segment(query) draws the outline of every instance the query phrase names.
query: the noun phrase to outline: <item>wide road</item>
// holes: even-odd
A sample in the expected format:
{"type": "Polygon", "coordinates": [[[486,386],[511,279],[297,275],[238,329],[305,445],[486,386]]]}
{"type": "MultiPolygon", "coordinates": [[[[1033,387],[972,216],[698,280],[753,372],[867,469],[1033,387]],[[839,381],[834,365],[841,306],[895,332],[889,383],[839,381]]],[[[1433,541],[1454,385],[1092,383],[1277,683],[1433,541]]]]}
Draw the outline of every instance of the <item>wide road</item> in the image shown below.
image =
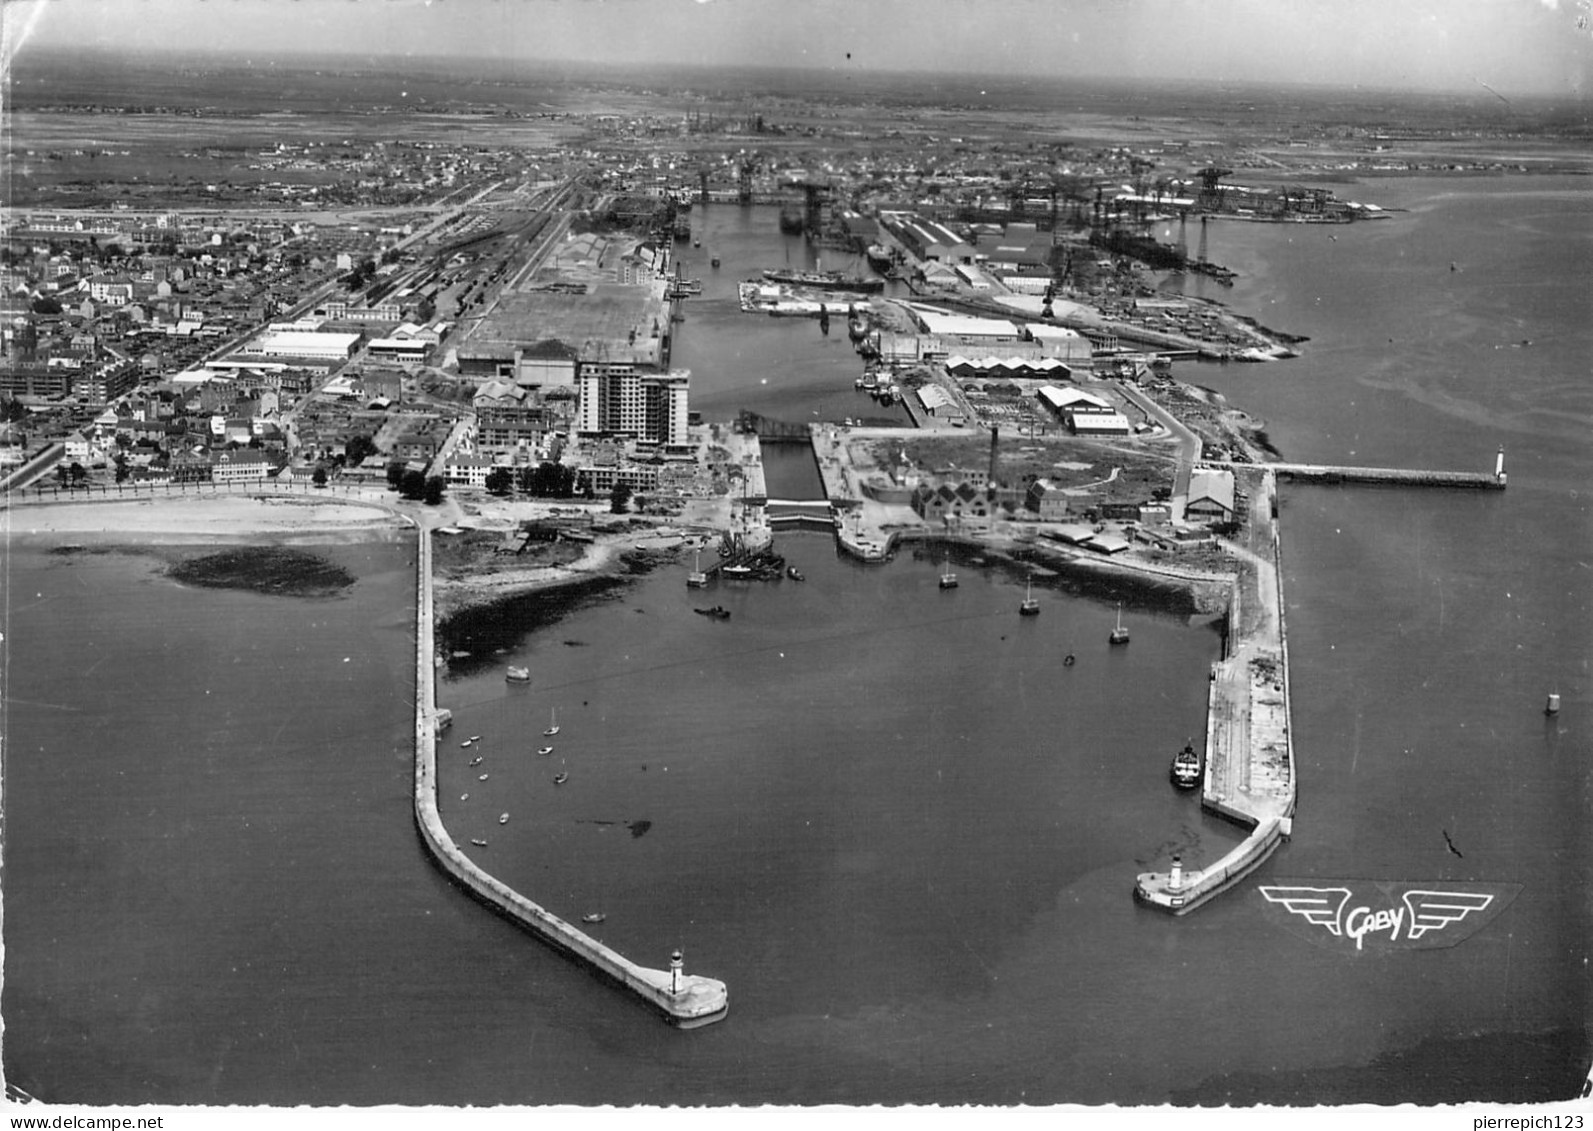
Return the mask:
{"type": "Polygon", "coordinates": [[[1170,501],[1173,523],[1184,522],[1184,508],[1187,502],[1192,469],[1202,450],[1202,443],[1198,435],[1185,426],[1166,410],[1126,382],[1119,384],[1125,396],[1149,416],[1161,423],[1179,442],[1179,452],[1174,490],[1170,501]]]}

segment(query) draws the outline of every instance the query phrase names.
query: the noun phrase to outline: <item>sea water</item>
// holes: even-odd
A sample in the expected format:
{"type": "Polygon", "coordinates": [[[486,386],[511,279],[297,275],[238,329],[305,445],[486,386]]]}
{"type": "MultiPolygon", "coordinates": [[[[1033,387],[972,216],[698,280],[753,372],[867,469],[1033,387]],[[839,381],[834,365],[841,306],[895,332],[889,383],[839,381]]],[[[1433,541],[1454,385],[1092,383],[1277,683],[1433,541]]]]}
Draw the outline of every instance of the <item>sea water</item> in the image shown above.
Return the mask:
{"type": "MultiPolygon", "coordinates": [[[[1379,224],[1327,230],[1227,224],[1212,232],[1212,257],[1243,273],[1228,299],[1265,323],[1312,337],[1302,359],[1268,366],[1180,368],[1258,415],[1288,458],[1485,470],[1504,441],[1513,477],[1505,494],[1284,487],[1282,517],[1300,795],[1294,838],[1248,883],[1181,920],[1133,904],[1133,874],[1168,859],[1211,860],[1240,835],[1167,784],[1166,762],[1204,723],[1205,672],[1219,641],[1205,624],[1136,610],[1128,649],[1110,650],[1111,602],[1042,587],[1043,615],[1019,619],[1022,576],[958,557],[959,589],[941,592],[936,550],[868,568],[837,557],[828,537],[781,534],[778,545],[809,579],[686,591],[680,566],[580,602],[445,672],[439,695],[457,721],[442,749],[443,818],[489,869],[564,916],[603,912],[598,935],[649,966],[682,946],[689,968],[730,983],[726,1022],[683,1035],[452,888],[424,857],[410,815],[411,549],[391,544],[329,550],[360,577],[344,598],[309,601],[177,588],[139,556],[10,554],[7,600],[6,1078],[53,1102],[587,1103],[1165,1102],[1530,1099],[1571,1094],[1585,1065],[1589,770],[1587,447],[1588,322],[1570,316],[1587,283],[1588,202],[1576,182],[1524,179],[1376,182],[1358,195],[1411,209],[1379,224]],[[1255,883],[1319,875],[1380,881],[1473,880],[1521,884],[1517,901],[1482,932],[1452,949],[1353,955],[1312,946],[1269,920],[1255,883]],[[507,663],[532,667],[530,688],[503,682],[507,663]],[[1556,720],[1540,714],[1547,690],[1564,698],[1556,720]],[[710,603],[731,609],[728,622],[691,612],[710,603]]],[[[714,416],[743,406],[792,419],[845,416],[856,359],[808,322],[694,313],[677,345],[714,416]],[[763,355],[764,332],[790,339],[763,355]]],[[[712,206],[693,221],[765,229],[765,249],[782,249],[771,211],[712,206]]]]}

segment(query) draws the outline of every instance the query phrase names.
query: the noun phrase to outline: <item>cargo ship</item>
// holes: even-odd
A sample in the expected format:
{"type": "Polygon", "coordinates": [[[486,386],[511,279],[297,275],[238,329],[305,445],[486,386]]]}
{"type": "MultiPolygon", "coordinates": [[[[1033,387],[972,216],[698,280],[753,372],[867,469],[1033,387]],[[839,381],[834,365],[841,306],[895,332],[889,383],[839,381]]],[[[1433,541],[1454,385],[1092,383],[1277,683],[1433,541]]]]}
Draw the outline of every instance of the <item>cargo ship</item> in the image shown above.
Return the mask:
{"type": "Polygon", "coordinates": [[[823,290],[869,292],[883,291],[884,279],[846,275],[839,272],[818,270],[808,271],[788,269],[765,269],[762,274],[765,281],[796,287],[823,290]]]}

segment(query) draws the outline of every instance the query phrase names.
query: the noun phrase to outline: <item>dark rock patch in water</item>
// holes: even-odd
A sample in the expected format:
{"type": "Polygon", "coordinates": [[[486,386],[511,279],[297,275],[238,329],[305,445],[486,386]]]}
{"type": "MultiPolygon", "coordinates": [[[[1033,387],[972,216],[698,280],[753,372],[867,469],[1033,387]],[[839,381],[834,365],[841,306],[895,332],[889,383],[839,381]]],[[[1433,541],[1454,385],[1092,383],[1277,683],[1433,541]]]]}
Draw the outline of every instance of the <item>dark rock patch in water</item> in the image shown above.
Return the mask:
{"type": "Polygon", "coordinates": [[[356,578],[349,571],[320,556],[290,547],[240,547],[179,561],[168,570],[168,575],[181,583],[212,588],[241,589],[272,595],[307,597],[331,596],[354,584],[356,578]]]}

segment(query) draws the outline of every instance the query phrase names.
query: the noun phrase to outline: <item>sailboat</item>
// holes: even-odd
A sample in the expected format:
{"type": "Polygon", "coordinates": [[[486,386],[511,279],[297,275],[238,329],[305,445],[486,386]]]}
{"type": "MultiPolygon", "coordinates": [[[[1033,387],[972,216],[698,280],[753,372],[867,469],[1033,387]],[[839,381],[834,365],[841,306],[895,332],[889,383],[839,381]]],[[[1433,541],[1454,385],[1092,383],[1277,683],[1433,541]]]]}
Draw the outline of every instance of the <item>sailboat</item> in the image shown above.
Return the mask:
{"type": "Polygon", "coordinates": [[[558,734],[561,729],[557,722],[556,713],[556,707],[551,709],[550,726],[543,731],[544,736],[553,736],[558,734]]]}
{"type": "Polygon", "coordinates": [[[939,588],[944,590],[958,587],[958,581],[955,573],[951,570],[948,559],[943,564],[943,571],[939,580],[939,588]]]}
{"type": "Polygon", "coordinates": [[[688,575],[687,582],[688,587],[696,588],[705,587],[708,581],[707,575],[700,568],[700,549],[694,552],[694,568],[688,575]]]}
{"type": "Polygon", "coordinates": [[[1027,616],[1034,616],[1039,614],[1040,610],[1039,600],[1032,596],[1032,574],[1026,581],[1026,595],[1020,606],[1020,615],[1027,616]]]}
{"type": "Polygon", "coordinates": [[[1116,624],[1109,636],[1109,643],[1113,645],[1123,645],[1128,643],[1130,639],[1128,630],[1123,627],[1121,620],[1121,602],[1118,602],[1116,624]]]}

